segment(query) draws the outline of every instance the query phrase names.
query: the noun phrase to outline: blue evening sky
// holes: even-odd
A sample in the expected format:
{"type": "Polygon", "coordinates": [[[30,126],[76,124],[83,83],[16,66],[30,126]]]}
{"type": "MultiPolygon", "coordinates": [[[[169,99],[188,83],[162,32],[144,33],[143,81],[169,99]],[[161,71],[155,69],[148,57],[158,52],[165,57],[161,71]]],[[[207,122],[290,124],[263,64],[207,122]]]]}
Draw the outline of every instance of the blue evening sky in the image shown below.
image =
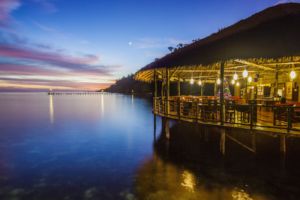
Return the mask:
{"type": "Polygon", "coordinates": [[[137,70],[155,59],[168,53],[167,46],[175,46],[179,43],[189,43],[194,39],[202,38],[268,7],[288,1],[267,0],[150,0],[35,0],[0,0],[0,7],[0,30],[0,57],[0,87],[46,88],[51,86],[59,88],[102,88],[114,82],[114,80],[137,70]],[[11,70],[5,64],[13,65],[15,70],[11,70]],[[21,69],[28,67],[31,73],[21,69]],[[85,65],[79,67],[76,62],[85,65]],[[57,72],[64,71],[64,76],[57,72]],[[58,57],[58,62],[54,61],[58,57]]]}

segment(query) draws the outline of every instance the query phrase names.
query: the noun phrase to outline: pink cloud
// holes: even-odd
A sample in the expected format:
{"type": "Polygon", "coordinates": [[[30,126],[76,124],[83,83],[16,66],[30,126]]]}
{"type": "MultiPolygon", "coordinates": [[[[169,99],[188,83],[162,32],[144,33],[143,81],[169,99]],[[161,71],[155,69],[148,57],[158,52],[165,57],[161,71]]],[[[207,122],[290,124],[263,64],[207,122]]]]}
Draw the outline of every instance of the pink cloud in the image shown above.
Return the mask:
{"type": "Polygon", "coordinates": [[[87,55],[79,57],[72,56],[63,54],[62,53],[52,52],[39,51],[34,49],[19,47],[12,45],[4,44],[0,44],[0,57],[5,57],[30,60],[32,62],[37,62],[46,64],[74,71],[83,72],[97,73],[102,74],[109,75],[114,66],[109,66],[97,65],[95,64],[100,60],[98,55],[87,55]]]}
{"type": "Polygon", "coordinates": [[[7,26],[10,20],[11,20],[11,16],[10,16],[12,11],[16,10],[21,4],[19,0],[1,0],[0,3],[0,26],[7,26]]]}
{"type": "Polygon", "coordinates": [[[35,75],[56,76],[64,76],[85,77],[92,77],[90,76],[98,77],[105,76],[110,76],[110,75],[107,71],[103,70],[104,71],[100,74],[98,70],[97,72],[87,70],[83,71],[69,70],[71,71],[62,71],[55,69],[47,68],[43,68],[39,66],[35,66],[19,64],[9,63],[0,63],[0,74],[27,75],[35,75]]]}

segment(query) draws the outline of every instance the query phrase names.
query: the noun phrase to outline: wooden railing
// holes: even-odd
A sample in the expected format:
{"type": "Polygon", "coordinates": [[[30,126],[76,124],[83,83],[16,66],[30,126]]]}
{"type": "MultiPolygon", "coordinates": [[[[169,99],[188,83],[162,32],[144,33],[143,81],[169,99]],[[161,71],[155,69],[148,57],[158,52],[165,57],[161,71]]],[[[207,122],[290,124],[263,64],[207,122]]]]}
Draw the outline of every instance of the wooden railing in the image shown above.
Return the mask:
{"type": "Polygon", "coordinates": [[[300,106],[291,105],[269,105],[259,104],[255,101],[250,101],[247,103],[241,103],[234,100],[225,100],[222,105],[219,100],[215,98],[208,98],[204,97],[200,98],[188,97],[189,98],[169,97],[168,101],[165,97],[155,97],[153,103],[153,111],[155,114],[167,117],[184,121],[212,124],[228,126],[242,126],[251,129],[276,129],[288,132],[293,131],[300,132],[300,106]],[[223,109],[223,116],[221,116],[221,109],[223,109]]]}

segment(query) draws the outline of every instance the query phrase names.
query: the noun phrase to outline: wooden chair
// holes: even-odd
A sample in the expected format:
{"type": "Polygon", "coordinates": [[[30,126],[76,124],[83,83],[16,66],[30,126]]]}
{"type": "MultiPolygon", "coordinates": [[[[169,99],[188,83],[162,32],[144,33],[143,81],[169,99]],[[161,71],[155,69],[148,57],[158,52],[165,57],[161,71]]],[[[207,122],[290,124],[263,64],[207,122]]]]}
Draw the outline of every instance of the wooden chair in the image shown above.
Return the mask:
{"type": "Polygon", "coordinates": [[[215,100],[209,99],[207,103],[207,107],[206,105],[204,113],[205,113],[205,119],[208,120],[216,121],[218,119],[217,115],[218,117],[218,109],[217,100],[215,100]]]}
{"type": "Polygon", "coordinates": [[[232,100],[226,100],[225,103],[225,119],[226,123],[228,120],[231,124],[232,122],[235,123],[235,102],[232,100]]]}

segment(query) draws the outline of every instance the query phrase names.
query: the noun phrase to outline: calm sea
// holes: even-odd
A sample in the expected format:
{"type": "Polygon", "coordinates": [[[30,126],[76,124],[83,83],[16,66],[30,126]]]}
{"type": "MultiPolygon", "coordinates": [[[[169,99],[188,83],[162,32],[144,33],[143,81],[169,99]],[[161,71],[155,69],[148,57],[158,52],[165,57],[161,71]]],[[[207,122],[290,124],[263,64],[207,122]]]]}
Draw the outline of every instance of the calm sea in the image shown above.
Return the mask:
{"type": "MultiPolygon", "coordinates": [[[[126,199],[130,200],[141,199],[159,199],[163,200],[174,199],[237,199],[241,200],[252,199],[297,199],[299,191],[299,177],[292,177],[272,163],[270,175],[264,164],[261,168],[251,164],[255,161],[249,154],[249,163],[242,162],[235,160],[229,163],[219,156],[218,145],[213,145],[213,138],[204,139],[194,134],[184,133],[187,129],[182,129],[181,133],[174,133],[174,138],[167,142],[160,137],[161,123],[159,117],[154,131],[154,119],[151,111],[152,105],[150,100],[133,96],[106,94],[91,96],[49,96],[45,93],[0,93],[0,199],[39,199],[43,200],[76,199],[126,199]],[[210,154],[200,153],[205,149],[210,149],[210,154]],[[190,143],[188,138],[193,138],[190,143]]],[[[176,125],[173,129],[180,130],[176,125]]]]}

